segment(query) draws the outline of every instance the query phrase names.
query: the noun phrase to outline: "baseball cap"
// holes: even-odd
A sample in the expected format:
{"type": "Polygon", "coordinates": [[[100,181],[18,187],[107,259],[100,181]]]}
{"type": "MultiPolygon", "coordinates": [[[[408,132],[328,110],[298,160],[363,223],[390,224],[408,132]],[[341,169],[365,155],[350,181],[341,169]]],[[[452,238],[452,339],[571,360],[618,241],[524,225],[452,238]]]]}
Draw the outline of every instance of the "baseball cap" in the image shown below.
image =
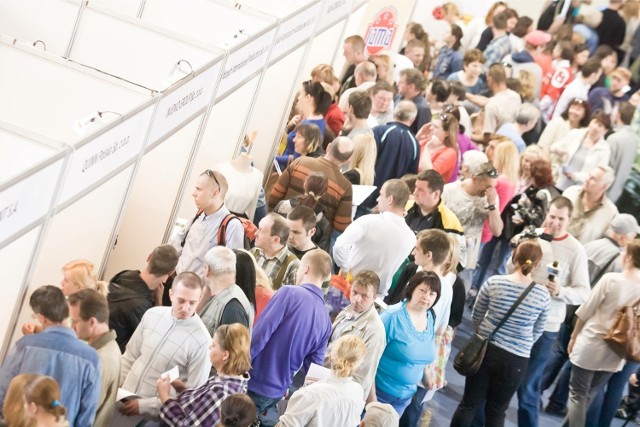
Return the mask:
{"type": "Polygon", "coordinates": [[[399,424],[399,416],[395,409],[391,405],[378,402],[371,402],[365,406],[366,413],[363,419],[365,427],[397,427],[399,424]]]}
{"type": "Polygon", "coordinates": [[[536,47],[543,44],[547,43],[551,41],[551,36],[547,33],[543,31],[539,30],[535,30],[528,33],[524,38],[525,42],[526,42],[536,47]]]}
{"type": "Polygon", "coordinates": [[[486,176],[492,178],[497,178],[499,174],[498,173],[497,169],[493,166],[491,162],[486,162],[479,165],[473,165],[476,167],[470,167],[469,170],[472,175],[477,177],[480,176],[486,176]]]}
{"type": "Polygon", "coordinates": [[[637,221],[635,217],[629,214],[617,214],[613,219],[610,225],[611,229],[614,233],[624,235],[633,233],[640,234],[640,228],[637,221]]]}

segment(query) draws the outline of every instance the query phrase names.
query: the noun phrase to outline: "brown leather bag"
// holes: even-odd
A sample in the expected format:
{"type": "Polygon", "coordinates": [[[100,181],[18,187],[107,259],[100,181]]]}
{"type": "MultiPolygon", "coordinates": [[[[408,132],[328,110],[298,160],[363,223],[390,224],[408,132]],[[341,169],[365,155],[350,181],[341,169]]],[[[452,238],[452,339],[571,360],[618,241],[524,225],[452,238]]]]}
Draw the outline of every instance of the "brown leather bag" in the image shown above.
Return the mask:
{"type": "Polygon", "coordinates": [[[604,338],[605,342],[621,357],[631,361],[640,362],[640,299],[634,305],[621,308],[618,312],[612,325],[604,338]]]}

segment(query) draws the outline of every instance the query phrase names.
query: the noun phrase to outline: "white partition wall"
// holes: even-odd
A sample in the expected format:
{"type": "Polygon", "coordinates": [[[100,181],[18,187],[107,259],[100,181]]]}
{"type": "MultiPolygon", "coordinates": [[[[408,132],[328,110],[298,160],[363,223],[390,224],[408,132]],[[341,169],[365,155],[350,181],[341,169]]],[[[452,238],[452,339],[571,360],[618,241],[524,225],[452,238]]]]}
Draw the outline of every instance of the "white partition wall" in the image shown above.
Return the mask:
{"type": "Polygon", "coordinates": [[[255,132],[256,137],[252,150],[252,155],[255,167],[264,171],[268,170],[272,153],[279,140],[295,94],[300,80],[307,78],[300,73],[304,60],[308,51],[309,43],[317,27],[318,17],[322,11],[323,4],[319,1],[297,2],[293,11],[288,9],[283,5],[278,9],[271,3],[254,1],[249,3],[258,7],[261,6],[275,11],[280,20],[275,43],[271,55],[268,67],[264,76],[264,82],[256,96],[253,110],[245,131],[248,135],[255,132]]]}
{"type": "Polygon", "coordinates": [[[233,158],[242,135],[260,83],[262,74],[267,63],[276,34],[277,19],[249,7],[229,2],[206,0],[196,0],[188,2],[173,0],[146,0],[141,16],[142,21],[167,28],[194,39],[224,47],[229,51],[222,73],[220,83],[215,96],[215,104],[205,116],[200,140],[183,181],[183,190],[174,207],[174,217],[191,218],[195,210],[190,194],[196,177],[204,170],[218,163],[229,161],[233,158]]]}
{"type": "MultiPolygon", "coordinates": [[[[61,264],[80,255],[91,258],[99,267],[131,177],[132,165],[140,158],[155,109],[156,100],[149,91],[97,72],[75,65],[34,48],[16,46],[2,42],[0,46],[0,61],[4,64],[1,71],[0,98],[13,100],[0,106],[0,124],[11,130],[30,129],[18,135],[24,139],[31,134],[43,139],[36,144],[55,147],[55,141],[73,146],[73,153],[60,153],[0,186],[0,205],[13,207],[20,215],[7,215],[0,224],[0,247],[8,248],[19,244],[11,255],[23,258],[29,263],[28,272],[12,273],[11,281],[2,284],[17,289],[19,302],[35,286],[59,281],[61,264]],[[26,230],[43,221],[45,225],[36,247],[30,247],[21,237],[11,234],[12,230],[26,230]],[[45,221],[53,210],[57,215],[51,220],[45,221]],[[109,179],[119,172],[118,179],[109,179]]],[[[12,304],[0,311],[17,312],[17,308],[22,309],[21,320],[28,318],[29,309],[12,304]]],[[[3,341],[3,352],[7,348],[14,325],[8,323],[3,341]]],[[[34,143],[22,142],[26,150],[34,150],[34,143]]],[[[46,148],[38,147],[39,156],[47,157],[46,148]]]]}

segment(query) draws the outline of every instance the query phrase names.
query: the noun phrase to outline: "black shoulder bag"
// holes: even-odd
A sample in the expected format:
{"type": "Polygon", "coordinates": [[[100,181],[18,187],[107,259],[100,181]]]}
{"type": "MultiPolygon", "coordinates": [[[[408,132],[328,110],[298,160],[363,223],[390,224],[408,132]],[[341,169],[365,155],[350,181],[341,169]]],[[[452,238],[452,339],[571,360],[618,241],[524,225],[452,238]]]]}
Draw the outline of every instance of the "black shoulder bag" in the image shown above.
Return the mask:
{"type": "Polygon", "coordinates": [[[531,283],[514,303],[497,326],[494,329],[486,339],[477,333],[475,333],[462,349],[458,353],[455,358],[453,364],[455,370],[460,374],[464,376],[472,375],[476,373],[482,364],[487,348],[489,342],[493,339],[495,335],[517,308],[531,290],[535,285],[535,281],[531,283]]]}

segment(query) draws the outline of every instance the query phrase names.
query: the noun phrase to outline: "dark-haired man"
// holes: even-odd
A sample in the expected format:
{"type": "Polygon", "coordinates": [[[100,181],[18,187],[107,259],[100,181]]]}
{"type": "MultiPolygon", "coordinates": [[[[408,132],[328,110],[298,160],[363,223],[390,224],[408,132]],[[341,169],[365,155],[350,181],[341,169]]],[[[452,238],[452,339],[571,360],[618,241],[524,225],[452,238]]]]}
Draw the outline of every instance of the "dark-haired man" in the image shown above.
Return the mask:
{"type": "Polygon", "coordinates": [[[413,135],[416,135],[421,128],[427,123],[431,121],[431,110],[423,93],[426,88],[426,80],[422,73],[417,68],[401,70],[398,85],[398,93],[395,99],[396,103],[403,100],[411,100],[415,105],[417,110],[417,114],[414,121],[410,124],[410,129],[413,135]]]}
{"type": "Polygon", "coordinates": [[[0,368],[0,408],[2,408],[10,382],[16,375],[24,373],[34,373],[51,376],[59,383],[61,392],[61,404],[67,409],[66,418],[72,426],[93,426],[100,392],[100,361],[96,350],[79,340],[74,331],[62,324],[70,316],[67,302],[60,288],[52,286],[43,286],[33,291],[29,303],[35,317],[44,328],[41,333],[27,335],[18,340],[0,368]]]}
{"type": "Polygon", "coordinates": [[[318,245],[313,242],[312,238],[315,234],[317,217],[313,209],[300,205],[293,208],[289,213],[287,217],[289,228],[288,248],[299,260],[303,257],[305,253],[318,248],[318,245]]]}
{"type": "Polygon", "coordinates": [[[120,373],[120,350],[116,341],[116,332],[109,329],[108,323],[109,315],[108,303],[105,297],[93,289],[84,289],[68,296],[70,318],[72,327],[79,339],[85,341],[96,350],[100,358],[100,372],[101,390],[94,426],[109,426],[113,417],[120,373]]]}
{"type": "Polygon", "coordinates": [[[289,237],[289,228],[287,220],[278,214],[270,213],[260,221],[258,231],[256,235],[255,246],[251,251],[255,258],[258,266],[262,268],[272,281],[273,288],[277,290],[284,285],[291,285],[295,284],[296,273],[299,263],[298,257],[288,249],[287,244],[289,237]]]}
{"type": "Polygon", "coordinates": [[[123,353],[129,340],[146,311],[156,305],[155,296],[163,288],[163,284],[173,272],[178,262],[178,253],[172,245],[162,245],[155,248],[147,259],[147,265],[142,271],[136,270],[127,270],[117,273],[111,280],[109,284],[108,302],[109,306],[109,327],[114,330],[117,336],[116,340],[123,353]]]}

